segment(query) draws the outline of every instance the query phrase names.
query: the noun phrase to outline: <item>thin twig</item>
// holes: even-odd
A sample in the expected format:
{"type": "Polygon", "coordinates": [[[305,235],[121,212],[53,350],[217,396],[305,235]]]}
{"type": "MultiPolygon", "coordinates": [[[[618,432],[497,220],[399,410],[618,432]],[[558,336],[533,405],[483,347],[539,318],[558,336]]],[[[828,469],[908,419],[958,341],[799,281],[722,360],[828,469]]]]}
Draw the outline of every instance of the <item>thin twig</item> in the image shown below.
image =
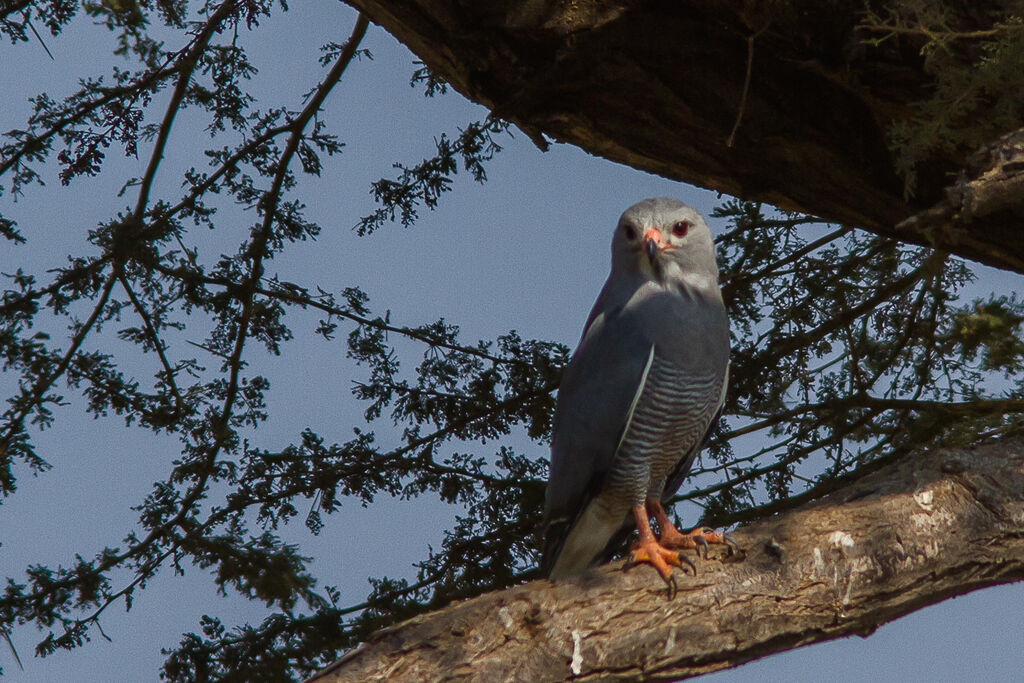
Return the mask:
{"type": "Polygon", "coordinates": [[[177,68],[166,66],[174,59],[172,54],[165,64],[142,76],[137,80],[122,86],[106,88],[102,90],[103,96],[77,105],[73,110],[55,121],[43,132],[23,140],[15,153],[0,162],[0,175],[4,174],[27,154],[44,148],[49,139],[67,130],[68,126],[79,122],[96,110],[126,95],[153,88],[161,81],[175,74],[177,68]]]}
{"type": "MultiPolygon", "coordinates": [[[[498,356],[486,352],[476,348],[449,343],[420,332],[414,328],[393,325],[385,322],[380,318],[372,319],[310,297],[286,290],[257,287],[252,291],[268,298],[303,307],[307,307],[375,329],[400,334],[405,337],[447,350],[474,356],[499,364],[515,364],[521,362],[516,359],[498,356]]],[[[236,289],[245,285],[226,278],[212,277],[197,271],[191,271],[178,267],[171,267],[153,263],[152,268],[165,275],[177,278],[193,283],[236,289]]]]}
{"type": "MultiPolygon", "coordinates": [[[[63,269],[58,269],[59,275],[52,283],[41,289],[30,289],[19,296],[9,298],[0,303],[0,317],[6,316],[15,311],[25,309],[28,303],[42,298],[46,296],[53,296],[61,289],[76,282],[86,280],[89,276],[103,268],[111,258],[110,254],[94,259],[82,267],[63,269]]],[[[47,272],[55,272],[51,270],[47,272]]]]}
{"type": "Polygon", "coordinates": [[[77,331],[72,340],[71,345],[58,363],[56,368],[50,374],[39,377],[31,389],[27,393],[26,400],[18,400],[22,407],[15,412],[11,413],[7,421],[8,427],[0,442],[0,457],[5,457],[11,440],[21,427],[21,423],[28,414],[42,399],[44,395],[58,378],[64,374],[84,340],[102,313],[108,300],[116,279],[115,274],[111,273],[104,282],[98,301],[86,322],[77,331]]]}
{"type": "MultiPolygon", "coordinates": [[[[830,434],[790,453],[789,455],[772,464],[749,470],[734,478],[700,489],[695,489],[683,494],[679,494],[673,497],[670,502],[674,504],[681,501],[704,497],[739,484],[756,479],[771,472],[777,471],[806,457],[819,448],[835,441],[836,435],[830,434]]],[[[843,434],[849,433],[875,418],[884,409],[869,410],[856,421],[846,426],[843,434]]]]}
{"type": "Polygon", "coordinates": [[[14,644],[9,629],[5,626],[0,627],[0,635],[2,635],[11,651],[20,670],[24,671],[24,668],[14,644]]]}
{"type": "Polygon", "coordinates": [[[917,268],[881,287],[870,297],[859,304],[813,329],[804,333],[800,333],[783,336],[778,334],[778,328],[774,328],[764,336],[777,340],[762,352],[754,356],[753,361],[759,364],[771,364],[800,348],[805,348],[873,310],[897,294],[912,286],[922,279],[926,277],[936,262],[942,260],[942,256],[936,252],[930,256],[917,268]]]}
{"type": "Polygon", "coordinates": [[[196,36],[190,49],[180,58],[176,67],[178,79],[159,128],[156,140],[145,172],[140,184],[138,199],[132,216],[139,222],[145,213],[148,202],[149,193],[164,152],[175,116],[180,107],[200,57],[220,25],[237,7],[235,2],[229,0],[222,3],[218,9],[206,22],[201,32],[196,36]]]}
{"type": "Polygon", "coordinates": [[[25,24],[28,26],[46,53],[53,62],[55,59],[42,38],[30,20],[28,10],[26,9],[23,15],[25,24]]]}
{"type": "Polygon", "coordinates": [[[750,83],[751,81],[754,44],[755,39],[763,33],[771,24],[770,19],[763,27],[747,38],[747,61],[745,78],[739,106],[735,122],[725,145],[729,148],[733,147],[735,137],[745,112],[750,83]]]}
{"type": "Polygon", "coordinates": [[[163,344],[152,320],[142,303],[135,294],[122,269],[118,266],[118,279],[129,298],[134,308],[142,319],[147,332],[167,376],[167,382],[174,399],[176,413],[180,413],[183,407],[183,401],[175,381],[175,372],[171,367],[165,353],[163,344]]]}
{"type": "Polygon", "coordinates": [[[986,29],[969,31],[931,30],[923,26],[913,27],[888,24],[866,24],[861,24],[858,28],[869,31],[887,34],[879,38],[865,41],[874,44],[879,44],[894,36],[905,35],[924,37],[933,42],[943,42],[951,40],[973,40],[996,37],[1004,33],[1024,30],[1024,25],[1018,24],[998,23],[991,29],[986,29]]]}
{"type": "Polygon", "coordinates": [[[822,237],[807,244],[799,249],[795,250],[785,257],[778,260],[751,274],[740,272],[722,284],[723,297],[728,301],[739,283],[755,281],[771,273],[776,272],[781,268],[800,259],[804,256],[852,231],[852,228],[844,226],[822,237]]]}

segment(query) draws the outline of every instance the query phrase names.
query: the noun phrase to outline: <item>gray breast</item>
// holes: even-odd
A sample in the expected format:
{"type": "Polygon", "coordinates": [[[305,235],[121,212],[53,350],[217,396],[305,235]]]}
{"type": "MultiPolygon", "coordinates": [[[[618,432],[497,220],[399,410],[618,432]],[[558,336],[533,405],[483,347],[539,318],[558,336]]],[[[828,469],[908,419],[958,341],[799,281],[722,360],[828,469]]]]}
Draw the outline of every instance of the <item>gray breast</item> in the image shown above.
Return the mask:
{"type": "Polygon", "coordinates": [[[724,380],[724,375],[695,376],[659,357],[653,350],[640,389],[636,397],[606,481],[604,493],[614,500],[613,507],[625,509],[632,506],[642,505],[647,494],[660,499],[668,475],[683,458],[693,458],[718,407],[724,380]]]}

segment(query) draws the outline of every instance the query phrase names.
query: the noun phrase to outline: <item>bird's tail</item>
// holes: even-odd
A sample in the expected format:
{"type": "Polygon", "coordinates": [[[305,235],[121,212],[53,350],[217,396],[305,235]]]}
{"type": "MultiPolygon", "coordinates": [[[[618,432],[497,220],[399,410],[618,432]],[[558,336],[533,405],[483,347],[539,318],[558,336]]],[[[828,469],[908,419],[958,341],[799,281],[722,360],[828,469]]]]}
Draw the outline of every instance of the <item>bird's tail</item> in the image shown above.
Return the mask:
{"type": "Polygon", "coordinates": [[[569,528],[569,522],[553,523],[548,530],[541,567],[542,572],[555,579],[582,573],[596,561],[602,559],[607,546],[623,525],[624,521],[620,515],[610,514],[594,498],[586,507],[583,512],[569,528]]]}

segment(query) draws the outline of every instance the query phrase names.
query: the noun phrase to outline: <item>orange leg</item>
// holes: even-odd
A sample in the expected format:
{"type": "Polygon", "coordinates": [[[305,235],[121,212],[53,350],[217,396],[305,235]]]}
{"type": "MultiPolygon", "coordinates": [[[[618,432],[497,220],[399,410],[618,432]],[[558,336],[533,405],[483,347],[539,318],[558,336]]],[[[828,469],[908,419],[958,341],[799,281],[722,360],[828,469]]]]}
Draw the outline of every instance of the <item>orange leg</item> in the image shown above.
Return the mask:
{"type": "Polygon", "coordinates": [[[696,575],[696,570],[693,564],[687,559],[680,556],[678,552],[662,547],[656,539],[650,527],[647,511],[644,506],[635,506],[632,510],[640,538],[632,545],[628,567],[640,563],[646,563],[652,565],[659,573],[668,586],[669,599],[673,598],[678,590],[675,579],[672,575],[671,566],[681,566],[685,564],[691,567],[696,575]]]}
{"type": "Polygon", "coordinates": [[[725,544],[729,549],[729,555],[733,553],[735,542],[725,534],[706,527],[698,527],[686,533],[679,532],[670,521],[660,501],[654,498],[646,498],[646,511],[655,518],[660,530],[659,542],[662,547],[671,548],[697,549],[700,557],[700,551],[702,547],[706,558],[709,544],[725,544]]]}

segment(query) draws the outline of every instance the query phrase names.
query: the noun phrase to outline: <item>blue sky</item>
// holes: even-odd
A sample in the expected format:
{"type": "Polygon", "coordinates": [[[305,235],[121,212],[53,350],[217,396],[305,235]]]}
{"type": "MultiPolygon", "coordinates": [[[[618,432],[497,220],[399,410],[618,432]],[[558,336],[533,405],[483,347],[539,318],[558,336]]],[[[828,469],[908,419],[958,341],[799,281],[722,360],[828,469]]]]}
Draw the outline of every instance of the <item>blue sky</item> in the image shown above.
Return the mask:
{"type": "MultiPolygon", "coordinates": [[[[408,84],[414,57],[380,28],[372,26],[364,44],[375,57],[355,64],[327,102],[324,116],[346,145],[341,155],[327,161],[321,178],[304,180],[300,194],[324,232],[317,241],[297,245],[267,268],[283,279],[336,292],[355,284],[365,289],[375,310],[391,309],[393,320],[412,325],[444,318],[461,326],[466,339],[492,338],[513,328],[525,337],[574,343],[607,272],[611,229],[624,207],[645,196],[675,195],[706,213],[718,202],[716,194],[640,172],[559,144],[543,154],[518,132],[488,168],[489,182],[480,186],[461,174],[453,192],[409,230],[394,225],[361,239],[350,228],[373,208],[368,183],[390,172],[393,161],[415,162],[432,153],[434,137],[484,117],[486,111],[454,94],[429,100],[408,84]]],[[[115,542],[133,527],[135,506],[178,454],[178,442],[121,426],[119,419],[92,420],[82,413],[82,402],[71,394],[54,428],[38,435],[35,443],[54,469],[36,478],[21,467],[18,492],[0,506],[0,576],[18,578],[29,563],[65,564],[115,542]]],[[[1020,680],[1024,584],[987,590],[931,607],[878,630],[875,635],[805,648],[711,676],[716,681],[1020,680]]],[[[14,634],[26,670],[19,671],[8,651],[0,646],[0,661],[11,681],[155,680],[162,658],[159,648],[175,646],[182,632],[197,630],[200,615],[216,614],[229,624],[262,619],[262,605],[216,594],[206,573],[188,566],[183,577],[165,571],[137,596],[133,610],[111,609],[102,626],[113,642],[97,639],[79,651],[41,659],[31,657],[37,634],[28,628],[14,634]]],[[[413,576],[412,564],[439,542],[455,511],[437,500],[379,501],[368,508],[348,503],[316,538],[297,523],[285,535],[315,559],[314,572],[354,604],[366,594],[369,575],[413,576]],[[401,543],[374,543],[381,533],[401,543]],[[375,554],[352,551],[373,546],[375,554]]],[[[284,447],[308,427],[334,441],[346,440],[364,408],[350,396],[351,382],[364,374],[344,358],[344,345],[312,335],[317,316],[296,313],[290,317],[296,336],[277,357],[253,349],[250,359],[271,382],[270,418],[254,435],[266,448],[284,447]]],[[[0,245],[0,271],[45,270],[83,248],[86,232],[124,207],[129,199],[114,196],[125,178],[140,175],[145,161],[121,158],[114,152],[102,176],[61,187],[51,166],[45,188],[30,189],[17,204],[2,196],[4,215],[17,219],[28,246],[0,245]]],[[[347,36],[355,14],[341,3],[323,3],[266,19],[249,54],[260,69],[253,90],[268,104],[295,104],[320,75],[314,66],[318,45],[347,36]]],[[[0,45],[0,128],[22,126],[29,109],[25,99],[36,92],[67,93],[80,75],[107,72],[113,63],[106,35],[80,18],[62,37],[46,39],[54,61],[37,45],[0,45]]],[[[203,134],[188,113],[177,121],[155,194],[175,197],[183,169],[197,164],[203,134]]],[[[205,254],[234,250],[252,218],[241,215],[190,236],[205,254]]],[[[1021,289],[1022,277],[981,268],[977,291],[1021,289]]],[[[153,375],[149,357],[128,365],[140,378],[153,375]]],[[[181,338],[201,340],[206,322],[197,319],[181,338]]],[[[545,454],[524,438],[510,444],[523,452],[545,454]]],[[[115,349],[118,342],[108,334],[97,338],[115,349]]],[[[0,376],[0,388],[9,393],[12,379],[0,376]]],[[[380,429],[381,440],[399,438],[380,429]]],[[[194,349],[173,350],[188,357],[194,349]]]]}

